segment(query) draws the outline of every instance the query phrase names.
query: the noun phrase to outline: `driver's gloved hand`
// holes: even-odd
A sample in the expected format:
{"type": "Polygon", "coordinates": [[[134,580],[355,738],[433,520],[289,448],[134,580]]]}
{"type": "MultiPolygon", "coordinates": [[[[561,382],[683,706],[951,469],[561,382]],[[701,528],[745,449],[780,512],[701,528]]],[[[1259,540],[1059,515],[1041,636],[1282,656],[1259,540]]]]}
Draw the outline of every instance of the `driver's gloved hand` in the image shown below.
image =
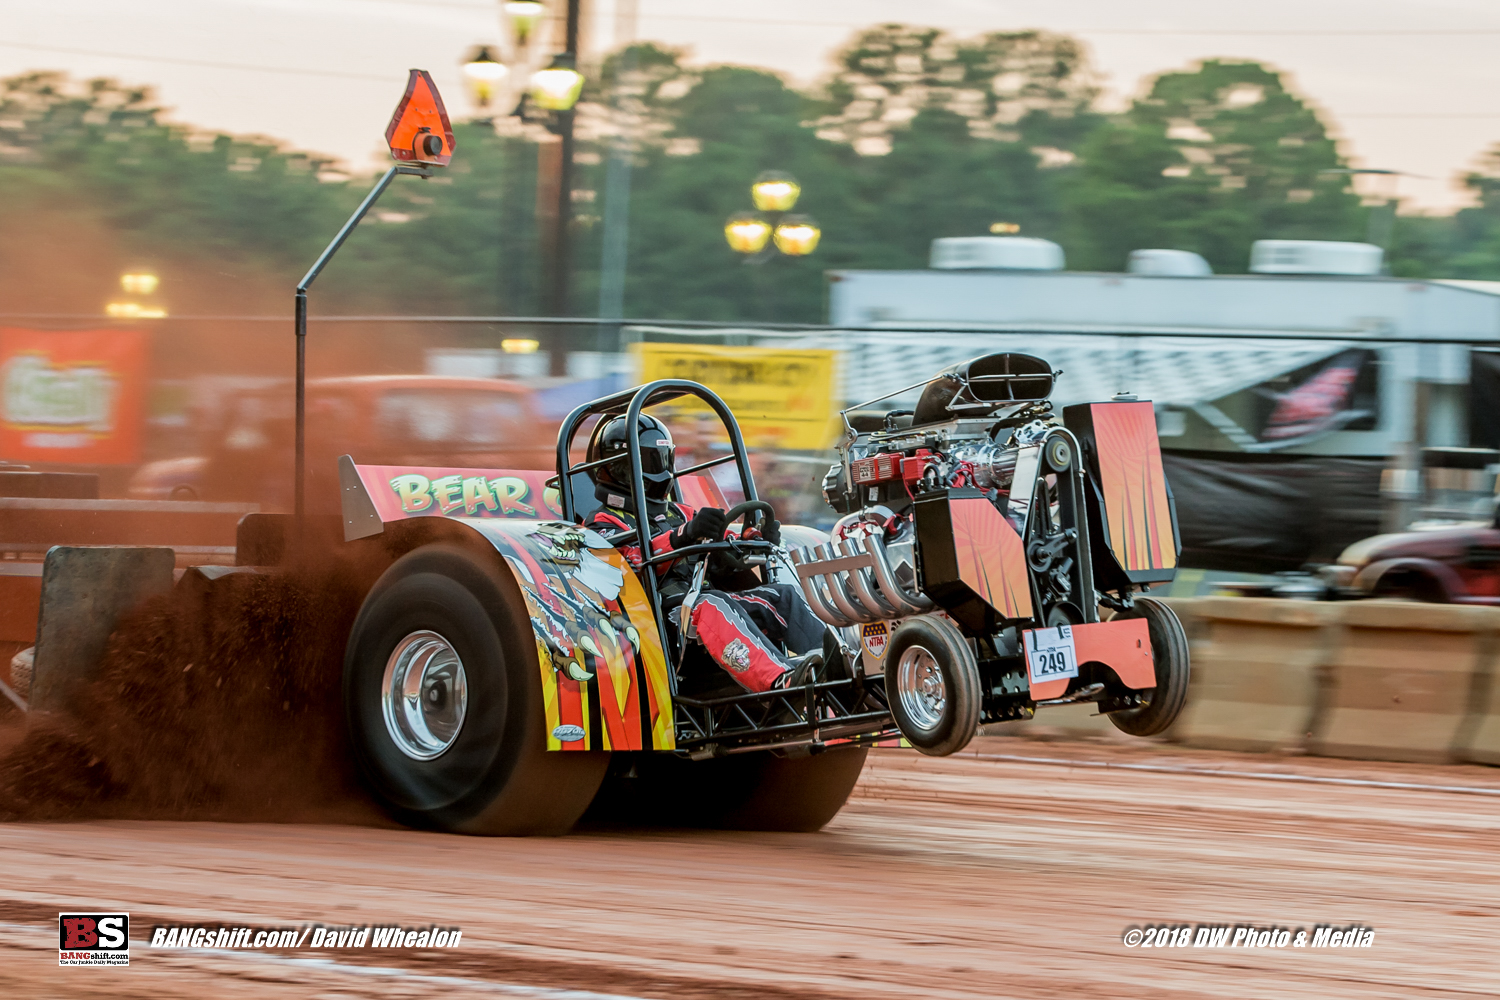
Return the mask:
{"type": "Polygon", "coordinates": [[[690,544],[696,541],[718,541],[722,539],[728,526],[725,510],[718,508],[702,508],[696,512],[690,521],[677,530],[674,547],[684,544],[690,544]]]}
{"type": "Polygon", "coordinates": [[[779,545],[781,541],[781,526],[779,520],[774,519],[770,519],[758,527],[759,535],[762,539],[775,545],[779,545]]]}

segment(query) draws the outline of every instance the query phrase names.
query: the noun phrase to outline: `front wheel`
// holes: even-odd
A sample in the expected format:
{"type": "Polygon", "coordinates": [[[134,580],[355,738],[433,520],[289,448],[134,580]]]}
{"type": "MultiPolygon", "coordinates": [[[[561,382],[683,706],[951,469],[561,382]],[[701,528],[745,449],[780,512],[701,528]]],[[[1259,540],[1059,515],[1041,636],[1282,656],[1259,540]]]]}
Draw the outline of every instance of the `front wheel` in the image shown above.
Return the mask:
{"type": "Polygon", "coordinates": [[[885,688],[891,712],[903,737],[922,753],[935,756],[951,755],[966,746],[978,731],[981,703],[981,686],[974,655],[962,633],[949,620],[926,614],[906,620],[894,632],[885,655],[885,688]]]}
{"type": "Polygon", "coordinates": [[[504,570],[455,547],[429,544],[406,555],[387,570],[365,600],[351,634],[344,667],[344,703],[351,741],[364,783],[389,814],[409,825],[476,834],[517,835],[566,832],[585,810],[603,779],[610,755],[601,752],[547,751],[540,675],[530,624],[514,582],[501,576],[504,570]]]}
{"type": "Polygon", "coordinates": [[[1186,632],[1174,612],[1165,604],[1154,598],[1136,597],[1131,608],[1117,615],[1117,619],[1146,618],[1153,655],[1156,681],[1155,688],[1146,693],[1147,702],[1140,707],[1108,713],[1108,717],[1117,728],[1128,734],[1141,737],[1156,735],[1166,730],[1176,719],[1185,703],[1190,679],[1190,653],[1186,632]]]}

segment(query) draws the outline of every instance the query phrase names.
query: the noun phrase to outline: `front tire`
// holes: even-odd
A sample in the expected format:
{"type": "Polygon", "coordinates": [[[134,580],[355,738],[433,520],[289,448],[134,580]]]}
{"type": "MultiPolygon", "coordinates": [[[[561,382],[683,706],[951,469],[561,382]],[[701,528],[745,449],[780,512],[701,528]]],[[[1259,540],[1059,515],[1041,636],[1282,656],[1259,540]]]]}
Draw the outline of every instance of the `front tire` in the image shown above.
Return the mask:
{"type": "Polygon", "coordinates": [[[1190,676],[1190,650],[1185,630],[1171,608],[1157,599],[1137,596],[1131,608],[1116,615],[1117,619],[1146,618],[1152,648],[1157,686],[1149,693],[1149,701],[1140,707],[1112,712],[1107,716],[1118,729],[1130,735],[1145,737],[1160,734],[1175,721],[1186,701],[1190,676]]]}
{"type": "Polygon", "coordinates": [[[947,756],[964,748],[978,731],[981,705],[981,686],[974,655],[962,633],[947,619],[926,615],[905,620],[892,635],[885,659],[885,688],[891,712],[903,737],[922,753],[934,756],[947,756]]]}
{"type": "Polygon", "coordinates": [[[568,830],[582,814],[599,787],[608,764],[608,752],[546,751],[541,683],[532,632],[520,593],[503,569],[457,547],[430,544],[405,555],[387,570],[366,598],[352,631],[344,666],[344,705],[352,744],[361,775],[376,800],[396,820],[412,826],[485,835],[559,834],[568,830]]]}

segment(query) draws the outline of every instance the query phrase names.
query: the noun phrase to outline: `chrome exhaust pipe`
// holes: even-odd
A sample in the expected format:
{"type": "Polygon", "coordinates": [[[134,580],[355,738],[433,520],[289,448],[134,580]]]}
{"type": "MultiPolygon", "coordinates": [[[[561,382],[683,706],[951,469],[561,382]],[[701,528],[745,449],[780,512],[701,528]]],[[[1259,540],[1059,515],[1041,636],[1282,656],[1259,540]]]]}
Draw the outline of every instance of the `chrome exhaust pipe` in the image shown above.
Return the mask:
{"type": "Polygon", "coordinates": [[[790,559],[808,605],[821,620],[838,628],[925,613],[936,605],[925,595],[908,591],[896,578],[881,538],[875,533],[860,537],[790,550],[790,559]]]}
{"type": "Polygon", "coordinates": [[[896,579],[885,550],[883,540],[874,534],[865,536],[864,546],[871,559],[873,576],[882,596],[903,615],[921,614],[933,608],[935,603],[924,594],[908,592],[896,579]]]}
{"type": "MultiPolygon", "coordinates": [[[[845,570],[832,570],[822,575],[829,589],[829,595],[837,609],[854,622],[865,623],[879,620],[875,614],[866,610],[850,592],[845,582],[845,570]]],[[[834,548],[834,543],[825,543],[816,550],[822,560],[844,559],[843,552],[834,548]]]]}
{"type": "MultiPolygon", "coordinates": [[[[894,606],[881,595],[872,580],[873,565],[869,568],[857,568],[846,571],[850,588],[861,605],[879,619],[888,619],[901,616],[894,606]]],[[[861,547],[858,541],[846,540],[839,546],[844,555],[855,558],[867,556],[867,552],[861,547]]]]}
{"type": "Polygon", "coordinates": [[[817,582],[817,574],[802,571],[805,567],[809,567],[817,561],[816,555],[807,547],[795,547],[790,549],[789,556],[795,571],[805,599],[816,615],[825,622],[836,627],[846,627],[855,623],[846,619],[825,599],[817,582]]]}

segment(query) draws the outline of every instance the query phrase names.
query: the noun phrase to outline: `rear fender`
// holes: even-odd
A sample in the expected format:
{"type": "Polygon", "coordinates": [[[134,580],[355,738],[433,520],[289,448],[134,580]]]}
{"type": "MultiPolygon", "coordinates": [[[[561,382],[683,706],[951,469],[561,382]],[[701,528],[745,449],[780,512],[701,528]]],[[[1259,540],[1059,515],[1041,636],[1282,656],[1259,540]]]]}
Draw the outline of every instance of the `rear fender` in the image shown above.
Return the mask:
{"type": "Polygon", "coordinates": [[[549,750],[675,750],[669,667],[645,590],[623,556],[597,532],[561,521],[540,519],[548,507],[544,473],[500,470],[442,470],[357,467],[346,457],[340,463],[346,538],[380,537],[393,559],[424,544],[454,543],[495,560],[520,593],[530,621],[536,665],[541,678],[549,750]],[[478,516],[466,516],[459,507],[438,512],[439,499],[413,504],[410,497],[436,497],[431,485],[418,492],[415,485],[440,483],[450,475],[460,479],[448,498],[462,499],[465,478],[489,486],[494,507],[484,505],[485,490],[470,484],[467,491],[480,499],[478,516]],[[384,497],[369,489],[409,475],[384,497]],[[509,494],[507,505],[497,493],[509,494]]]}

